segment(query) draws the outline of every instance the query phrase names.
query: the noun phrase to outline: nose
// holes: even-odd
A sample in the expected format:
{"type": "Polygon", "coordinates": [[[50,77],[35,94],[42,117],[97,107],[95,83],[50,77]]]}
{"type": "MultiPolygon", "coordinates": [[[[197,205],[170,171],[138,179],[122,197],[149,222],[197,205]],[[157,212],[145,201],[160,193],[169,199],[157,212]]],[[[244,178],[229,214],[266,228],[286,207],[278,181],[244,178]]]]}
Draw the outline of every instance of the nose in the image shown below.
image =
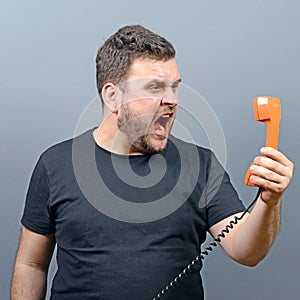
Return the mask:
{"type": "Polygon", "coordinates": [[[177,90],[173,91],[173,90],[171,87],[167,89],[166,90],[162,96],[161,101],[161,105],[176,106],[178,103],[178,92],[177,90]]]}

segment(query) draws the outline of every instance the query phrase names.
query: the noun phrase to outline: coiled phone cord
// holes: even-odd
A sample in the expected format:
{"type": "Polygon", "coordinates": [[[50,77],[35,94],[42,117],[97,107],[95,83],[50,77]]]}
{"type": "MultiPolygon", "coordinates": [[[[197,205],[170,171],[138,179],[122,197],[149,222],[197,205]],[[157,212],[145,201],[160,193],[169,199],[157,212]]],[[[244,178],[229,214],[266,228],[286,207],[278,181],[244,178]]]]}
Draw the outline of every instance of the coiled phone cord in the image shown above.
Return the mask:
{"type": "Polygon", "coordinates": [[[214,248],[218,246],[218,242],[219,244],[226,236],[230,231],[250,210],[257,200],[263,188],[259,188],[255,197],[255,198],[246,209],[240,217],[235,216],[234,220],[231,221],[204,250],[179,274],[164,288],[161,291],[157,296],[153,298],[153,300],[157,300],[162,298],[170,289],[175,287],[180,281],[190,273],[200,270],[199,266],[199,262],[200,262],[213,251],[214,248]],[[198,269],[197,267],[198,264],[198,269]]]}

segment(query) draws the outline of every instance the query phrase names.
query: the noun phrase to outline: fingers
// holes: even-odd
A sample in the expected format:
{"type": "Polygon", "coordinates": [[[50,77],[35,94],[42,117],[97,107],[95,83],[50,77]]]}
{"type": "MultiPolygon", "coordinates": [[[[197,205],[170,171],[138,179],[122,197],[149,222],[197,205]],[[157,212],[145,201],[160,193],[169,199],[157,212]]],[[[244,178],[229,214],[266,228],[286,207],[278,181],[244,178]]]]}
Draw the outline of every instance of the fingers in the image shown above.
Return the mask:
{"type": "Polygon", "coordinates": [[[284,176],[268,168],[262,166],[256,165],[251,165],[250,170],[251,170],[251,174],[256,176],[262,179],[270,181],[274,183],[280,183],[283,179],[284,176]]]}
{"type": "Polygon", "coordinates": [[[254,159],[254,164],[255,166],[259,166],[269,171],[272,171],[278,174],[279,175],[284,176],[286,173],[286,167],[280,163],[268,157],[265,157],[259,156],[254,159]]]}
{"type": "Polygon", "coordinates": [[[260,149],[261,154],[274,160],[278,162],[287,167],[289,167],[294,164],[292,164],[292,163],[284,154],[277,150],[273,148],[269,147],[264,147],[260,149]]]}
{"type": "Polygon", "coordinates": [[[264,147],[259,151],[265,156],[260,156],[255,158],[254,161],[255,165],[261,166],[278,174],[288,178],[291,179],[293,171],[293,164],[284,154],[277,150],[273,148],[269,147],[264,147]]]}
{"type": "Polygon", "coordinates": [[[254,159],[254,164],[250,168],[252,176],[251,175],[250,179],[254,184],[274,193],[282,193],[287,187],[292,177],[293,169],[293,165],[291,161],[279,151],[275,149],[268,147],[263,147],[260,152],[265,156],[259,156],[254,159]]]}
{"type": "Polygon", "coordinates": [[[262,167],[256,166],[252,166],[251,168],[251,172],[252,174],[250,178],[251,182],[252,182],[256,185],[265,189],[266,190],[279,194],[283,193],[287,186],[289,181],[283,176],[279,175],[276,173],[262,167]]]}

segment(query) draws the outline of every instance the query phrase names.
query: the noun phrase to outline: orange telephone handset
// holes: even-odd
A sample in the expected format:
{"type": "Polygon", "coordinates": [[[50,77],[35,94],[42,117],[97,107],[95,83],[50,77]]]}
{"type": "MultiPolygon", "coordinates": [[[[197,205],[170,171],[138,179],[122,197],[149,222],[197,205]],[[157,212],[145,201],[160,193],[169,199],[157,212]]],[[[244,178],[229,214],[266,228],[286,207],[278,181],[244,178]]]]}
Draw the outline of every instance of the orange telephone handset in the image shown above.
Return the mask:
{"type": "MultiPolygon", "coordinates": [[[[271,147],[277,149],[278,145],[279,127],[281,115],[281,111],[280,102],[279,98],[272,97],[266,96],[259,96],[254,99],[254,107],[253,105],[255,119],[258,121],[261,121],[265,123],[267,128],[266,146],[271,147]]],[[[244,181],[247,185],[252,186],[257,186],[251,182],[250,179],[251,174],[250,169],[248,169],[244,181]]]]}

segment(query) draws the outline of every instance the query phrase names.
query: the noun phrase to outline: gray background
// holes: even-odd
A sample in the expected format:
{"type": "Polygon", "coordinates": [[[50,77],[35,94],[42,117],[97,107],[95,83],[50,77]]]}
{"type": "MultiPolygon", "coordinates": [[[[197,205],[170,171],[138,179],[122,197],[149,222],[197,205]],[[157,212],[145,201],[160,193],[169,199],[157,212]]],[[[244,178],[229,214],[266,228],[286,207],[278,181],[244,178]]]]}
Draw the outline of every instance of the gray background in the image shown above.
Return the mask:
{"type": "MultiPolygon", "coordinates": [[[[219,118],[224,132],[227,148],[227,168],[238,191],[246,204],[254,197],[255,189],[243,185],[243,178],[248,165],[264,142],[265,132],[264,125],[254,121],[252,113],[252,99],[258,95],[273,95],[282,99],[282,121],[280,141],[280,149],[292,159],[296,166],[294,179],[284,198],[281,231],[269,255],[260,265],[253,269],[240,266],[228,259],[220,249],[216,250],[205,262],[203,273],[207,299],[273,299],[299,299],[299,255],[300,251],[299,234],[299,201],[296,189],[300,179],[296,168],[299,163],[299,120],[300,26],[299,15],[300,3],[296,1],[274,1],[269,0],[229,1],[89,1],[18,1],[0,1],[0,71],[1,110],[0,114],[1,150],[0,253],[0,299],[7,299],[15,254],[17,248],[20,226],[19,221],[23,207],[25,194],[32,169],[40,153],[50,145],[72,136],[79,118],[87,104],[96,96],[94,59],[97,50],[104,40],[123,25],[139,23],[165,36],[174,43],[183,81],[205,97],[219,118]]],[[[52,264],[51,275],[55,268],[52,264]]]]}

